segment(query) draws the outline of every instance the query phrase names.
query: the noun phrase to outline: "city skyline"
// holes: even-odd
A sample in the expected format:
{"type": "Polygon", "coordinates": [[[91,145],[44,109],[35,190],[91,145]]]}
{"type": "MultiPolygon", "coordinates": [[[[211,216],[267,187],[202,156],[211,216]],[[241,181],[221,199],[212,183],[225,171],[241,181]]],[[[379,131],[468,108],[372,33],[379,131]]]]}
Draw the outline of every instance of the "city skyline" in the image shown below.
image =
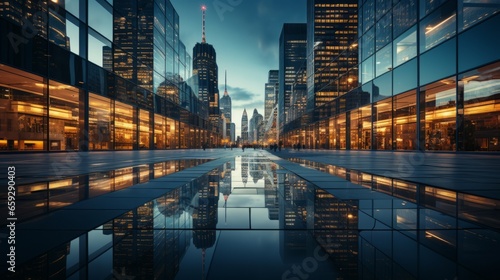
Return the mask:
{"type": "MultiPolygon", "coordinates": [[[[180,38],[185,43],[187,51],[202,40],[202,17],[201,6],[206,5],[206,42],[212,44],[217,52],[217,63],[219,67],[219,77],[223,77],[227,69],[228,79],[227,92],[232,99],[232,119],[241,119],[244,108],[251,112],[256,109],[260,112],[264,112],[265,83],[267,83],[269,70],[278,69],[279,51],[279,36],[284,23],[306,23],[306,1],[287,1],[283,0],[265,1],[191,1],[171,0],[179,15],[180,21],[180,38]]],[[[241,136],[241,125],[237,120],[236,125],[236,136],[241,136]]],[[[224,81],[219,78],[219,90],[224,88],[224,81]]]]}

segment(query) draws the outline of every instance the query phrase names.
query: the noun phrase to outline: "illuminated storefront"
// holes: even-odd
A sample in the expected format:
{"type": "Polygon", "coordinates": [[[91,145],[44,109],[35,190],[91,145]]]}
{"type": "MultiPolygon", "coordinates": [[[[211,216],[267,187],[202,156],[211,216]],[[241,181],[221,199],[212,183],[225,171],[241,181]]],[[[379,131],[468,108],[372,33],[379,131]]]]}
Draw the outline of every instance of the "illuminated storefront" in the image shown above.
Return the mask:
{"type": "MultiPolygon", "coordinates": [[[[8,1],[0,6],[0,35],[5,39],[0,42],[0,151],[66,151],[201,148],[202,135],[208,135],[213,130],[204,117],[199,115],[202,105],[194,94],[197,89],[186,83],[191,77],[191,58],[179,37],[179,17],[170,1],[159,1],[149,0],[148,9],[140,10],[136,1],[123,2],[99,0],[81,1],[40,1],[35,4],[16,1],[8,1]],[[32,24],[32,30],[26,30],[26,23],[32,24]],[[190,104],[189,110],[179,105],[190,104]]],[[[211,137],[218,139],[215,133],[211,137]]]]}

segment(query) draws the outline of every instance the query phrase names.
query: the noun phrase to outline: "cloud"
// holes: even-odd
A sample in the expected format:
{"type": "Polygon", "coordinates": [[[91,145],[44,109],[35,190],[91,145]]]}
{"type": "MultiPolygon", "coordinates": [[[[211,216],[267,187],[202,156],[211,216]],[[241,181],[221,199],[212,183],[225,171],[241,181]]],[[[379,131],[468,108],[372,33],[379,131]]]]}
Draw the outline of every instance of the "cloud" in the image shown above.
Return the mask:
{"type": "Polygon", "coordinates": [[[259,96],[245,89],[238,87],[234,87],[227,85],[229,96],[230,96],[233,103],[234,104],[236,100],[237,102],[238,103],[239,103],[255,99],[255,98],[259,96]]]}

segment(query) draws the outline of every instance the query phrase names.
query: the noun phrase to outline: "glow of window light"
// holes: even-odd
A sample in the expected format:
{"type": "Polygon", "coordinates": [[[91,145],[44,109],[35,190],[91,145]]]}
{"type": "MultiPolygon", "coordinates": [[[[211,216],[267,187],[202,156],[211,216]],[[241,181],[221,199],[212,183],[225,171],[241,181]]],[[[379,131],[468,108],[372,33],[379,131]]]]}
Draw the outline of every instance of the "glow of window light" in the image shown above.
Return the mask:
{"type": "Polygon", "coordinates": [[[455,16],[456,15],[453,15],[449,17],[433,27],[427,27],[426,30],[425,34],[427,34],[431,32],[437,28],[442,25],[455,16]]]}

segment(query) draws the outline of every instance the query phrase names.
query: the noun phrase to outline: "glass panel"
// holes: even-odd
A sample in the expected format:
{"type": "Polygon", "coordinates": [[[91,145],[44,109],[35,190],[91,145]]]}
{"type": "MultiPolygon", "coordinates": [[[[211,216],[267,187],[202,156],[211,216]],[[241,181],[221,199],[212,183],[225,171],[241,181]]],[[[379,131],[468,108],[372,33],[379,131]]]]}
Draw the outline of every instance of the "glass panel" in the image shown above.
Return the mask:
{"type": "Polygon", "coordinates": [[[377,0],[376,3],[376,18],[377,20],[381,18],[384,14],[388,12],[392,6],[392,0],[377,0]]]}
{"type": "Polygon", "coordinates": [[[374,53],[374,28],[365,33],[365,34],[362,39],[361,50],[361,57],[363,61],[365,59],[374,53]]]}
{"type": "Polygon", "coordinates": [[[360,144],[360,140],[359,133],[360,135],[361,116],[360,118],[361,111],[359,108],[358,110],[354,110],[350,112],[350,148],[351,150],[355,150],[359,149],[360,144]]]}
{"type": "Polygon", "coordinates": [[[376,27],[376,50],[378,50],[392,41],[392,15],[393,14],[389,13],[387,15],[383,17],[380,21],[377,22],[376,27]]]}
{"type": "Polygon", "coordinates": [[[133,149],[134,142],[136,130],[136,125],[134,122],[134,110],[132,106],[116,101],[115,104],[115,122],[114,120],[115,128],[115,150],[129,150],[133,149]]]}
{"type": "Polygon", "coordinates": [[[389,98],[382,101],[380,101],[374,104],[373,113],[375,118],[373,124],[375,145],[375,149],[380,150],[392,150],[392,100],[393,99],[389,98]]]}
{"type": "Polygon", "coordinates": [[[479,68],[463,75],[462,79],[464,91],[464,140],[465,150],[500,151],[500,77],[500,62],[479,68]]]}
{"type": "Polygon", "coordinates": [[[339,149],[346,149],[347,142],[346,139],[346,115],[345,113],[340,115],[339,116],[337,120],[337,131],[339,134],[339,149]]]}
{"type": "Polygon", "coordinates": [[[166,122],[166,118],[160,115],[156,114],[154,116],[154,123],[155,121],[154,128],[154,141],[155,149],[165,149],[165,136],[166,136],[165,132],[166,122]]]}
{"type": "Polygon", "coordinates": [[[417,78],[418,78],[417,65],[417,59],[413,59],[413,60],[398,67],[393,71],[393,93],[394,95],[416,88],[418,83],[417,78]]]}
{"type": "Polygon", "coordinates": [[[78,128],[79,118],[79,89],[52,81],[50,81],[49,92],[50,96],[49,105],[49,150],[78,150],[79,134],[78,128]]]}
{"type": "Polygon", "coordinates": [[[496,30],[500,25],[500,16],[496,16],[488,20],[463,33],[458,36],[459,50],[458,56],[459,72],[469,70],[489,63],[500,59],[500,53],[498,50],[498,46],[500,46],[500,36],[492,36],[492,30],[496,30]]]}
{"type": "MultiPolygon", "coordinates": [[[[336,130],[336,125],[335,127],[336,120],[333,118],[332,117],[329,121],[329,145],[330,143],[329,149],[335,149],[337,148],[336,143],[337,145],[336,130]]],[[[299,141],[292,141],[293,143],[297,143],[299,141]]]]}
{"type": "Polygon", "coordinates": [[[85,21],[85,8],[82,4],[86,3],[84,1],[76,0],[65,0],[65,9],[73,15],[83,21],[85,21]]]}
{"type": "MultiPolygon", "coordinates": [[[[421,0],[420,3],[420,17],[422,18],[433,11],[442,4],[446,2],[448,0],[421,0]]],[[[448,1],[451,2],[453,1],[448,1]]]]}
{"type": "Polygon", "coordinates": [[[47,135],[47,87],[42,78],[28,73],[5,66],[0,71],[0,84],[5,85],[13,85],[12,87],[0,86],[0,109],[0,146],[0,150],[45,150],[47,135]]]}
{"type": "Polygon", "coordinates": [[[401,2],[394,6],[393,11],[393,36],[396,37],[398,36],[406,30],[417,22],[417,0],[402,0],[401,2]]]}
{"type": "Polygon", "coordinates": [[[109,40],[113,40],[113,16],[112,7],[107,3],[103,0],[89,0],[89,11],[91,11],[88,16],[89,27],[91,27],[109,40]]]}
{"type": "Polygon", "coordinates": [[[450,1],[444,5],[427,17],[421,21],[420,26],[420,52],[422,53],[428,50],[446,40],[450,38],[456,34],[456,1],[450,1]]]}
{"type": "Polygon", "coordinates": [[[374,7],[375,1],[367,1],[364,5],[363,7],[364,29],[365,27],[364,31],[367,31],[370,27],[374,25],[375,21],[375,12],[374,7]]]}
{"type": "Polygon", "coordinates": [[[376,68],[376,75],[377,77],[393,69],[392,64],[392,44],[389,44],[384,48],[378,52],[377,51],[376,58],[375,66],[376,68]]]}
{"type": "Polygon", "coordinates": [[[459,31],[464,30],[484,20],[500,11],[500,0],[458,0],[459,10],[459,31]]]}
{"type": "Polygon", "coordinates": [[[169,149],[174,149],[178,148],[178,135],[179,129],[177,124],[178,124],[175,120],[168,118],[167,119],[166,132],[167,136],[166,143],[166,148],[169,149]]]}
{"type": "Polygon", "coordinates": [[[361,72],[362,82],[363,84],[370,81],[374,78],[375,73],[374,72],[374,58],[373,56],[369,58],[362,63],[361,72]]]}
{"type": "Polygon", "coordinates": [[[416,137],[416,91],[414,90],[407,93],[401,94],[394,97],[393,105],[394,107],[394,120],[393,120],[396,145],[396,150],[415,150],[417,146],[416,137]]]}
{"type": "Polygon", "coordinates": [[[373,85],[373,102],[378,101],[384,99],[384,98],[392,96],[392,72],[390,72],[374,80],[373,85]]]}
{"type": "Polygon", "coordinates": [[[112,135],[111,122],[111,104],[110,99],[90,93],[89,96],[89,150],[107,150],[112,149],[111,144],[112,135]]]}
{"type": "Polygon", "coordinates": [[[363,149],[367,150],[371,149],[372,139],[371,141],[372,127],[372,109],[371,104],[360,108],[360,119],[359,121],[361,126],[360,145],[359,149],[363,149]]]}
{"type": "Polygon", "coordinates": [[[139,149],[149,149],[150,145],[150,116],[149,112],[144,110],[140,110],[139,117],[139,129],[140,133],[139,142],[139,149]]]}
{"type": "Polygon", "coordinates": [[[88,51],[89,58],[88,56],[89,61],[90,61],[101,67],[105,65],[109,65],[109,61],[112,60],[112,54],[111,43],[103,37],[91,30],[89,30],[88,39],[89,53],[88,51]]]}
{"type": "Polygon", "coordinates": [[[456,40],[452,39],[436,48],[420,56],[420,83],[421,85],[441,79],[453,74],[456,73],[456,40]]]}
{"type": "Polygon", "coordinates": [[[453,77],[422,87],[420,97],[425,99],[425,125],[425,144],[426,150],[455,150],[455,138],[456,128],[455,130],[456,118],[456,83],[453,77]]]}
{"type": "Polygon", "coordinates": [[[71,51],[72,52],[76,54],[84,57],[84,54],[80,54],[80,32],[79,21],[70,16],[66,19],[66,26],[67,36],[68,46],[71,51]]]}
{"type": "Polygon", "coordinates": [[[66,49],[70,48],[69,47],[69,41],[66,35],[66,21],[64,16],[51,8],[49,8],[49,41],[54,44],[66,49]]]}
{"type": "Polygon", "coordinates": [[[394,68],[401,64],[406,62],[406,61],[410,60],[417,55],[417,36],[416,27],[413,27],[398,38],[394,42],[394,47],[393,51],[394,57],[393,56],[394,62],[394,68]]]}

